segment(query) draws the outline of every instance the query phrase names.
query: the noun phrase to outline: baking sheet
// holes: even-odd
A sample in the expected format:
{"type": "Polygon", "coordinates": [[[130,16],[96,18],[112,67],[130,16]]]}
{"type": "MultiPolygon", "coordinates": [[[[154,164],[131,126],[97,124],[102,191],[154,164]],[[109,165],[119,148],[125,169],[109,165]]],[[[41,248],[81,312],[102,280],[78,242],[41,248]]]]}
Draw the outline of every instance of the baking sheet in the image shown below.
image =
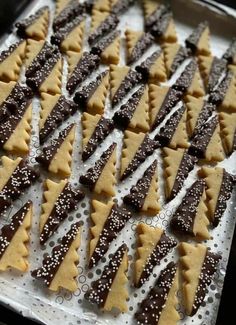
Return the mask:
{"type": "MultiPolygon", "coordinates": [[[[90,207],[90,194],[86,191],[86,197],[78,206],[77,210],[69,215],[68,219],[63,223],[42,249],[39,244],[38,222],[40,214],[42,197],[42,184],[38,183],[32,186],[14,205],[0,220],[1,225],[7,223],[14,212],[29,198],[34,200],[34,214],[30,245],[30,270],[40,266],[45,253],[50,252],[53,246],[59,243],[59,239],[64,235],[72,223],[79,220],[83,222],[82,244],[79,250],[80,260],[78,268],[80,273],[78,277],[79,288],[74,294],[61,289],[57,294],[49,292],[41,283],[31,277],[30,272],[23,274],[10,270],[0,275],[0,301],[21,312],[24,316],[32,318],[46,324],[70,325],[79,324],[135,324],[133,315],[137,308],[137,304],[143,299],[165,265],[172,260],[178,260],[175,249],[155,268],[155,272],[140,290],[131,287],[136,243],[135,229],[137,224],[141,222],[151,225],[166,228],[173,212],[184,196],[186,189],[193,183],[196,178],[197,167],[190,173],[185,186],[176,198],[164,206],[163,176],[162,163],[159,149],[145,161],[129,179],[117,185],[117,194],[116,199],[121,203],[121,198],[128,193],[130,188],[154,159],[158,159],[158,168],[161,203],[163,209],[159,215],[154,217],[149,217],[134,214],[116,240],[112,243],[108,252],[97,267],[89,271],[86,269],[90,207]],[[99,311],[83,299],[84,294],[92,281],[98,278],[109,257],[122,242],[129,243],[129,254],[130,264],[128,275],[130,280],[128,285],[129,293],[128,314],[110,314],[99,311]]],[[[202,306],[194,318],[186,317],[179,306],[181,320],[178,324],[185,325],[193,324],[200,325],[211,325],[215,324],[234,228],[235,222],[236,194],[235,191],[219,226],[211,231],[213,240],[204,241],[213,251],[222,253],[222,260],[202,306]]],[[[236,12],[221,6],[232,15],[227,17],[221,13],[196,1],[172,0],[175,21],[179,40],[182,44],[197,23],[205,19],[209,20],[212,32],[211,39],[212,53],[220,57],[227,47],[232,36],[232,32],[236,30],[236,12]]],[[[73,121],[77,122],[77,132],[73,155],[73,170],[71,181],[74,186],[79,186],[79,176],[86,171],[109,145],[115,140],[118,145],[118,168],[122,145],[122,131],[114,130],[101,145],[93,156],[84,164],[81,160],[81,130],[80,121],[81,113],[77,112],[54,133],[53,137],[58,135],[59,131],[73,121]]],[[[140,6],[133,6],[122,16],[120,26],[124,45],[124,30],[128,26],[139,31],[143,23],[142,12],[140,6]]],[[[33,129],[29,162],[35,164],[35,156],[40,153],[38,138],[39,99],[34,97],[33,106],[33,129]]],[[[236,174],[236,152],[217,165],[224,167],[229,172],[236,174]]],[[[27,12],[27,15],[44,5],[49,5],[53,13],[54,5],[52,0],[39,0],[34,3],[27,12]]],[[[17,39],[15,35],[9,35],[0,49],[4,49],[17,39]]],[[[167,84],[172,84],[188,62],[187,59],[167,84]]],[[[67,95],[65,86],[68,64],[64,61],[63,93],[67,95]]],[[[114,112],[108,100],[105,116],[109,117],[113,116],[114,112]]],[[[150,48],[138,63],[159,47],[155,45],[150,48]]],[[[120,65],[124,64],[125,51],[123,45],[120,65]]],[[[91,81],[98,72],[94,72],[85,83],[91,81]]],[[[166,120],[150,135],[153,137],[166,120]]],[[[48,174],[42,173],[41,180],[45,179],[48,174]]],[[[24,84],[24,70],[21,79],[24,84]]],[[[98,70],[103,71],[106,67],[102,67],[98,70]]],[[[137,89],[133,89],[129,96],[137,89]]],[[[83,47],[87,49],[87,43],[83,47]]],[[[48,37],[50,40],[51,30],[48,37]]],[[[126,102],[126,97],[122,103],[126,102]]],[[[87,23],[89,27],[89,18],[87,23]]]]}

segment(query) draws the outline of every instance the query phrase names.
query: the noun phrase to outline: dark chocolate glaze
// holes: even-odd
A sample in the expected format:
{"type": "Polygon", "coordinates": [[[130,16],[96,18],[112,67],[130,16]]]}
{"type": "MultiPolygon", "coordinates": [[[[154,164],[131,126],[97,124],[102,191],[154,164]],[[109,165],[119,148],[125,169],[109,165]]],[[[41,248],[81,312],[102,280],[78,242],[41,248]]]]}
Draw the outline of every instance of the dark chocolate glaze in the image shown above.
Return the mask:
{"type": "Polygon", "coordinates": [[[110,260],[108,265],[106,265],[102,273],[101,277],[97,280],[92,282],[91,286],[87,292],[86,292],[84,297],[89,301],[94,304],[95,304],[100,308],[104,307],[111,288],[113,282],[115,278],[121,264],[124,256],[127,251],[127,246],[123,243],[117,250],[110,260]]]}
{"type": "Polygon", "coordinates": [[[139,166],[142,162],[144,162],[147,157],[153,154],[154,150],[158,148],[159,147],[159,143],[158,142],[153,140],[154,139],[150,139],[148,135],[146,135],[143,141],[139,147],[134,157],[124,172],[121,176],[121,180],[123,180],[133,173],[139,166]]]}
{"type": "Polygon", "coordinates": [[[24,206],[13,215],[10,223],[2,227],[1,231],[0,242],[0,258],[3,256],[6,250],[14,236],[23,222],[26,216],[32,205],[32,201],[28,200],[24,205],[24,206]]]}
{"type": "Polygon", "coordinates": [[[152,64],[153,66],[161,54],[161,52],[162,51],[158,50],[156,51],[144,61],[139,65],[135,67],[135,70],[140,73],[142,74],[143,78],[144,81],[147,82],[149,78],[150,70],[152,66],[152,64]]]}
{"type": "Polygon", "coordinates": [[[81,15],[85,12],[85,8],[84,4],[79,3],[79,1],[77,0],[71,0],[65,8],[54,18],[53,23],[53,30],[56,31],[60,28],[64,26],[72,21],[77,17],[81,15]]]}
{"type": "Polygon", "coordinates": [[[181,91],[184,93],[187,91],[190,86],[192,82],[198,66],[197,63],[198,62],[194,59],[192,59],[190,63],[186,66],[185,70],[181,73],[180,77],[177,79],[175,83],[172,87],[173,88],[177,90],[181,91]]]}
{"type": "Polygon", "coordinates": [[[90,259],[89,264],[89,268],[91,268],[98,264],[100,260],[106,253],[107,252],[112,241],[117,238],[118,235],[125,226],[127,222],[131,217],[131,212],[130,212],[126,209],[122,207],[118,207],[115,203],[111,209],[108,215],[103,228],[99,236],[99,238],[95,248],[90,259]]]}
{"type": "Polygon", "coordinates": [[[182,46],[181,45],[171,65],[169,73],[169,78],[175,73],[178,68],[184,61],[186,59],[189,57],[189,50],[182,46]]]}
{"type": "Polygon", "coordinates": [[[209,25],[207,21],[203,21],[205,22],[200,23],[197,27],[189,36],[185,41],[186,47],[190,49],[194,55],[196,53],[199,41],[204,31],[209,25]]]}
{"type": "Polygon", "coordinates": [[[152,44],[154,41],[154,37],[149,33],[144,33],[141,37],[137,42],[134,47],[130,55],[128,55],[128,59],[127,57],[128,64],[132,64],[140,58],[152,44]]]}
{"type": "Polygon", "coordinates": [[[160,265],[160,261],[169,253],[169,251],[177,245],[177,242],[171,237],[169,237],[163,232],[158,242],[147,259],[141,274],[139,281],[135,286],[139,288],[148,280],[154,269],[155,265],[160,265]]]}
{"type": "Polygon", "coordinates": [[[95,54],[99,56],[100,56],[105,49],[119,36],[120,36],[120,31],[118,30],[114,30],[106,36],[104,37],[93,45],[91,49],[90,53],[95,54]]]}
{"type": "Polygon", "coordinates": [[[128,93],[130,90],[142,81],[142,75],[136,71],[130,69],[128,73],[122,81],[112,100],[112,104],[115,105],[119,103],[128,93]]]}
{"type": "Polygon", "coordinates": [[[61,56],[57,48],[46,43],[43,47],[42,49],[33,61],[28,68],[25,73],[26,79],[26,83],[34,92],[38,91],[38,90],[40,86],[47,78],[60,58],[61,58],[61,56]]]}
{"type": "Polygon", "coordinates": [[[193,132],[192,138],[198,133],[199,133],[204,126],[207,121],[215,110],[216,110],[216,106],[213,104],[206,101],[204,101],[204,103],[199,115],[197,119],[196,125],[193,132]]]}
{"type": "Polygon", "coordinates": [[[194,182],[192,186],[188,189],[181,203],[176,210],[171,220],[170,225],[171,229],[175,232],[192,236],[195,236],[193,229],[196,216],[198,209],[205,187],[205,180],[201,179],[194,182]]]}
{"type": "Polygon", "coordinates": [[[86,52],[84,52],[78,63],[76,67],[70,76],[67,82],[66,87],[70,95],[75,91],[75,90],[81,83],[83,81],[94,71],[98,68],[100,61],[100,59],[98,55],[93,54],[86,52]]]}
{"type": "Polygon", "coordinates": [[[79,180],[81,184],[85,185],[86,186],[92,191],[94,188],[105,166],[112,154],[116,147],[116,143],[113,143],[108,149],[104,151],[100,158],[95,162],[94,166],[88,169],[85,175],[81,175],[79,180]]]}
{"type": "Polygon", "coordinates": [[[31,272],[32,277],[36,278],[37,279],[42,279],[47,286],[49,287],[55,276],[58,270],[69,250],[78,233],[81,226],[81,222],[77,222],[72,225],[70,229],[62,239],[60,245],[54,247],[52,251],[51,256],[48,256],[44,258],[42,263],[42,267],[36,269],[31,272]]]}
{"type": "Polygon", "coordinates": [[[118,111],[116,111],[113,117],[113,121],[114,121],[116,127],[123,129],[127,128],[132,118],[137,107],[138,106],[143,95],[145,90],[145,86],[143,84],[129,99],[126,104],[122,105],[118,111]]]}
{"type": "Polygon", "coordinates": [[[209,93],[213,91],[217,85],[221,76],[226,70],[226,62],[225,60],[214,57],[210,70],[209,77],[208,76],[207,92],[209,92],[209,93]]]}
{"type": "Polygon", "coordinates": [[[57,29],[57,30],[51,37],[51,43],[55,45],[60,46],[61,44],[74,29],[81,24],[81,22],[85,19],[85,15],[81,15],[75,18],[71,21],[67,23],[62,27],[57,29]]]}
{"type": "Polygon", "coordinates": [[[90,15],[91,15],[93,7],[94,4],[96,0],[85,0],[83,3],[83,4],[85,8],[86,13],[90,15]]]}
{"type": "Polygon", "coordinates": [[[165,306],[167,298],[168,298],[168,294],[173,284],[174,280],[177,270],[177,266],[174,262],[170,262],[166,267],[166,268],[162,270],[153,288],[149,292],[147,296],[141,303],[138,310],[134,316],[136,320],[138,325],[157,325],[162,312],[165,306]]]}
{"type": "Polygon", "coordinates": [[[80,90],[76,92],[74,98],[74,102],[81,106],[82,109],[85,110],[88,102],[95,92],[102,82],[102,81],[107,74],[109,72],[106,70],[97,76],[95,80],[90,82],[88,85],[86,85],[80,90]]]}
{"type": "Polygon", "coordinates": [[[167,12],[163,14],[151,27],[149,31],[155,38],[160,38],[164,36],[167,29],[169,25],[172,18],[173,17],[171,12],[167,12]]]}
{"type": "Polygon", "coordinates": [[[168,146],[171,141],[171,140],[175,133],[179,123],[186,109],[186,107],[187,106],[183,105],[176,111],[172,114],[166,122],[164,126],[160,129],[159,133],[155,136],[155,140],[159,142],[161,145],[162,146],[168,146]]]}
{"type": "Polygon", "coordinates": [[[170,88],[162,104],[153,124],[151,128],[151,130],[154,130],[165,118],[170,112],[174,106],[178,103],[182,96],[182,91],[177,90],[172,88],[170,88]]]}
{"type": "Polygon", "coordinates": [[[7,50],[3,50],[0,54],[0,63],[2,62],[10,56],[23,41],[24,40],[20,40],[20,41],[10,45],[8,49],[7,50]]]}
{"type": "Polygon", "coordinates": [[[120,15],[126,11],[129,7],[135,3],[135,0],[117,0],[115,4],[112,6],[111,11],[112,13],[116,15],[120,15]]]}
{"type": "Polygon", "coordinates": [[[118,15],[110,14],[105,19],[88,37],[88,43],[91,45],[96,42],[103,37],[108,33],[116,28],[119,22],[119,18],[116,16],[118,15]]]}
{"type": "Polygon", "coordinates": [[[216,227],[219,223],[227,207],[227,203],[231,196],[233,189],[234,188],[236,183],[234,179],[233,175],[229,174],[224,168],[223,175],[222,183],[221,185],[214,215],[213,220],[213,226],[216,227]]]}
{"type": "Polygon", "coordinates": [[[127,205],[131,207],[136,211],[139,212],[142,208],[149,191],[152,180],[156,172],[157,166],[157,160],[155,160],[146,170],[143,175],[137,182],[134,186],[131,187],[130,192],[130,193],[126,195],[123,199],[123,202],[127,205]]]}
{"type": "Polygon", "coordinates": [[[73,127],[74,127],[74,124],[71,124],[60,132],[58,138],[52,140],[50,145],[43,148],[42,151],[41,156],[40,154],[37,158],[36,156],[36,161],[41,164],[41,165],[47,169],[49,166],[54,157],[57,153],[60,148],[60,147],[65,140],[68,135],[73,127]]]}
{"type": "Polygon", "coordinates": [[[30,15],[28,18],[24,19],[21,21],[16,23],[15,25],[17,29],[17,33],[19,37],[23,38],[27,38],[26,30],[29,26],[33,24],[43,15],[45,11],[49,11],[49,7],[48,6],[44,6],[37,10],[35,14],[30,15]]]}
{"type": "Polygon", "coordinates": [[[67,217],[69,212],[73,211],[76,207],[78,202],[82,200],[85,196],[84,193],[79,190],[74,189],[69,183],[67,183],[58,197],[50,214],[46,222],[40,235],[40,244],[42,245],[52,236],[55,231],[59,226],[67,217]]]}
{"type": "Polygon", "coordinates": [[[226,51],[222,57],[222,59],[224,59],[230,64],[236,63],[235,60],[236,62],[236,38],[233,38],[229,47],[226,51]]]}
{"type": "Polygon", "coordinates": [[[12,201],[13,201],[20,197],[20,196],[24,191],[26,189],[30,187],[32,183],[36,181],[39,177],[39,172],[32,167],[27,164],[26,161],[22,160],[21,161],[15,169],[14,171],[4,186],[0,191],[0,212],[4,211],[5,209],[11,205],[12,201]]]}
{"type": "Polygon", "coordinates": [[[217,271],[217,267],[222,257],[219,254],[213,253],[208,250],[206,253],[205,259],[201,269],[201,274],[200,272],[199,280],[196,292],[195,291],[195,296],[194,303],[193,303],[191,316],[195,315],[203,301],[205,297],[207,288],[210,284],[214,275],[217,271]]]}
{"type": "Polygon", "coordinates": [[[63,96],[60,96],[59,100],[58,101],[47,118],[44,124],[39,133],[39,136],[40,144],[43,144],[47,139],[50,135],[52,133],[62,124],[62,122],[66,120],[78,110],[78,106],[74,103],[63,96]]]}
{"type": "Polygon", "coordinates": [[[22,111],[31,100],[33,96],[33,93],[30,88],[21,86],[17,83],[8,96],[0,105],[0,122],[2,123],[6,121],[8,119],[22,111]]]}
{"type": "Polygon", "coordinates": [[[85,147],[82,153],[82,160],[84,161],[88,159],[95,151],[100,143],[109,135],[114,128],[114,124],[112,120],[110,119],[105,118],[102,116],[99,121],[95,128],[91,137],[85,147]]]}
{"type": "Polygon", "coordinates": [[[170,8],[168,6],[161,4],[162,5],[158,5],[157,9],[150,15],[146,18],[145,16],[145,30],[148,31],[149,31],[152,26],[158,23],[162,16],[169,11],[170,11],[170,8]]]}
{"type": "Polygon", "coordinates": [[[218,116],[214,116],[214,117],[204,124],[204,125],[197,134],[193,137],[192,142],[188,150],[188,154],[195,156],[200,159],[204,159],[205,158],[205,154],[207,147],[216,128],[218,124],[218,116]]]}
{"type": "Polygon", "coordinates": [[[168,199],[168,200],[172,200],[179,192],[183,186],[183,184],[185,180],[188,176],[191,171],[198,160],[196,157],[190,155],[185,151],[183,156],[179,167],[177,172],[172,190],[169,198],[168,199]]]}
{"type": "Polygon", "coordinates": [[[236,128],[234,134],[233,144],[232,151],[235,151],[236,149],[236,128]]]}
{"type": "Polygon", "coordinates": [[[231,82],[234,76],[232,72],[228,72],[227,74],[216,88],[215,90],[211,92],[208,100],[209,102],[217,105],[217,106],[221,104],[222,103],[229,88],[231,82]]]}

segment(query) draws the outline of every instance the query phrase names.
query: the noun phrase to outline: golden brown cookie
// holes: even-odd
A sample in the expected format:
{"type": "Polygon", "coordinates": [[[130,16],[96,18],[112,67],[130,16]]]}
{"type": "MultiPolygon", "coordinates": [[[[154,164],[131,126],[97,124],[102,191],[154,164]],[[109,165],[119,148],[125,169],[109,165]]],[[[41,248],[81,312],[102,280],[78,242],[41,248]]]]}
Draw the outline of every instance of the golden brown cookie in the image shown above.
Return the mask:
{"type": "Polygon", "coordinates": [[[161,260],[168,254],[171,249],[177,245],[177,242],[172,238],[166,235],[163,229],[156,227],[157,228],[151,227],[143,223],[142,223],[137,226],[136,230],[138,237],[137,258],[135,262],[135,266],[134,283],[136,287],[140,287],[147,281],[154,270],[155,266],[160,265],[161,260]]]}
{"type": "Polygon", "coordinates": [[[89,247],[89,268],[91,268],[98,264],[98,263],[108,250],[111,243],[119,234],[126,224],[131,217],[131,212],[122,207],[120,207],[112,201],[105,203],[95,200],[92,201],[93,213],[91,214],[91,218],[93,225],[90,229],[91,235],[91,239],[89,247]]]}
{"type": "Polygon", "coordinates": [[[1,231],[0,242],[0,271],[4,271],[9,268],[13,268],[18,270],[22,272],[26,272],[29,266],[27,258],[29,254],[28,248],[26,245],[29,240],[29,230],[31,226],[32,221],[33,207],[33,202],[29,201],[12,216],[10,223],[2,227],[1,231]]]}
{"type": "Polygon", "coordinates": [[[80,246],[81,238],[81,225],[78,221],[77,223],[73,224],[70,229],[64,236],[60,241],[60,245],[56,246],[52,249],[51,255],[49,255],[43,259],[41,267],[32,271],[31,274],[34,278],[38,279],[42,279],[45,284],[50,290],[55,292],[62,288],[66,289],[72,292],[77,291],[78,285],[76,278],[79,273],[77,266],[79,260],[79,256],[77,251],[80,246]]]}
{"type": "Polygon", "coordinates": [[[16,82],[12,81],[11,81],[7,83],[0,81],[0,105],[2,105],[7,98],[9,96],[16,85],[16,82]]]}
{"type": "Polygon", "coordinates": [[[8,49],[1,52],[0,57],[0,81],[8,82],[13,81],[17,81],[19,77],[22,64],[25,57],[26,43],[26,41],[21,41],[11,45],[8,49]]]}
{"type": "Polygon", "coordinates": [[[105,266],[101,276],[98,280],[94,281],[91,286],[85,294],[85,298],[92,303],[97,305],[97,307],[106,311],[110,311],[114,308],[118,309],[121,312],[127,312],[128,310],[127,304],[128,292],[126,288],[126,285],[128,281],[126,273],[128,268],[128,252],[127,246],[124,244],[120,246],[111,258],[108,264],[105,266]]]}
{"type": "Polygon", "coordinates": [[[80,176],[80,183],[88,187],[92,191],[98,194],[103,194],[109,197],[115,196],[116,172],[116,143],[114,143],[106,150],[105,150],[98,160],[95,162],[94,166],[88,169],[85,174],[80,176]]]}
{"type": "Polygon", "coordinates": [[[42,153],[36,159],[46,170],[63,178],[70,176],[71,172],[71,165],[72,159],[73,145],[75,137],[75,133],[76,125],[72,124],[60,132],[58,138],[52,140],[50,146],[46,146],[42,149],[42,153]]]}
{"type": "Polygon", "coordinates": [[[198,310],[206,295],[206,290],[210,284],[215,273],[220,260],[221,256],[210,251],[208,249],[205,245],[200,244],[194,245],[185,242],[181,242],[179,246],[180,255],[181,255],[180,261],[183,269],[182,272],[184,280],[183,287],[184,307],[185,305],[186,314],[190,316],[194,316],[198,310]]]}
{"type": "Polygon", "coordinates": [[[224,149],[226,154],[229,155],[235,150],[236,150],[236,112],[234,113],[229,114],[224,112],[220,112],[219,114],[220,128],[220,132],[224,149]]]}
{"type": "Polygon", "coordinates": [[[27,39],[26,48],[26,53],[24,63],[26,69],[28,68],[33,61],[37,56],[42,49],[45,43],[45,41],[43,40],[38,41],[31,39],[27,39]]]}

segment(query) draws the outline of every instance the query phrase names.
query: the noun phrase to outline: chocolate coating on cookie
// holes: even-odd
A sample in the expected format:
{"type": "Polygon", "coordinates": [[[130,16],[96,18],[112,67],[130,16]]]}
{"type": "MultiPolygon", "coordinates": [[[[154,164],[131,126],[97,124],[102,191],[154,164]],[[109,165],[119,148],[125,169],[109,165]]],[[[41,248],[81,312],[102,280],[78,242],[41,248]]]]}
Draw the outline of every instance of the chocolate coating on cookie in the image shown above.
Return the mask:
{"type": "Polygon", "coordinates": [[[120,15],[126,11],[131,5],[135,3],[135,0],[117,0],[115,4],[111,7],[111,12],[116,15],[120,15]]]}
{"type": "Polygon", "coordinates": [[[236,62],[236,38],[233,38],[229,47],[226,51],[222,57],[224,59],[230,64],[235,64],[236,62]]]}
{"type": "Polygon", "coordinates": [[[90,53],[95,54],[99,56],[100,56],[105,49],[118,37],[120,36],[120,32],[119,30],[115,30],[113,31],[101,39],[92,46],[90,53]]]}
{"type": "Polygon", "coordinates": [[[211,92],[214,90],[218,83],[220,78],[222,75],[226,70],[226,61],[218,58],[216,57],[214,57],[210,70],[207,86],[207,92],[211,92]]]}
{"type": "Polygon", "coordinates": [[[192,138],[194,138],[196,134],[200,132],[203,127],[204,129],[204,126],[207,121],[215,110],[216,110],[216,106],[214,104],[206,102],[205,100],[201,111],[197,119],[196,125],[193,131],[192,138]]]}
{"type": "Polygon", "coordinates": [[[167,6],[162,4],[157,7],[157,8],[152,14],[147,17],[145,17],[145,30],[148,31],[149,31],[152,26],[158,23],[158,22],[164,14],[168,12],[171,9],[167,6]]]}
{"type": "Polygon", "coordinates": [[[232,72],[228,72],[227,74],[220,83],[215,90],[211,92],[208,100],[209,102],[214,104],[218,106],[219,105],[222,103],[229,88],[231,82],[234,77],[234,76],[232,72]]]}
{"type": "Polygon", "coordinates": [[[182,93],[185,93],[190,86],[192,82],[196,71],[198,66],[197,63],[198,62],[194,59],[192,59],[190,63],[189,63],[181,74],[179,78],[177,79],[175,83],[172,87],[173,88],[177,90],[182,91],[182,93]]]}
{"type": "Polygon", "coordinates": [[[170,68],[169,73],[169,78],[175,73],[178,68],[184,61],[186,59],[189,57],[189,50],[182,46],[181,45],[176,55],[175,56],[170,68]]]}
{"type": "Polygon", "coordinates": [[[139,65],[135,67],[135,70],[140,73],[142,74],[143,78],[144,81],[147,82],[149,78],[150,70],[152,66],[156,61],[161,54],[161,52],[162,51],[158,50],[156,51],[144,61],[139,65]]]}
{"type": "Polygon", "coordinates": [[[154,42],[154,38],[151,34],[147,33],[144,33],[139,40],[138,40],[133,49],[130,56],[128,56],[128,64],[132,64],[139,59],[152,44],[154,42]]]}
{"type": "Polygon", "coordinates": [[[186,47],[190,49],[194,55],[196,53],[199,41],[204,31],[209,25],[207,21],[203,21],[205,22],[200,23],[197,27],[192,33],[185,41],[186,47]]]}
{"type": "Polygon", "coordinates": [[[149,31],[155,38],[160,38],[164,36],[165,32],[166,32],[170,22],[172,18],[173,17],[171,12],[165,12],[150,28],[149,31]]]}
{"type": "Polygon", "coordinates": [[[88,37],[88,43],[91,45],[96,42],[101,38],[105,36],[106,34],[115,29],[119,22],[119,20],[117,16],[113,14],[110,14],[88,37]]]}

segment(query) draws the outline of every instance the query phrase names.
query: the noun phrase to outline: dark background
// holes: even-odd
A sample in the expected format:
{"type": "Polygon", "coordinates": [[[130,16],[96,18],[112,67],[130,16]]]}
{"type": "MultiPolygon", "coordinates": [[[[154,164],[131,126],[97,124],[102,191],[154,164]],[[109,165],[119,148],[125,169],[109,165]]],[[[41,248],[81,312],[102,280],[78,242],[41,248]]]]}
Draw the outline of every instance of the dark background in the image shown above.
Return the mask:
{"type": "MultiPolygon", "coordinates": [[[[236,232],[235,232],[231,250],[230,257],[225,280],[222,297],[217,320],[217,325],[236,325],[235,316],[235,298],[234,296],[236,292],[236,282],[235,278],[236,274],[236,232]]],[[[31,0],[0,0],[0,35],[5,32],[10,32],[11,28],[11,24],[13,23],[19,14],[31,0]]],[[[4,324],[9,325],[15,325],[20,323],[24,325],[32,325],[36,323],[24,318],[4,307],[0,305],[0,325],[4,324]]],[[[214,1],[216,2],[225,4],[232,7],[236,8],[236,0],[222,0],[220,1],[214,1]]]]}

